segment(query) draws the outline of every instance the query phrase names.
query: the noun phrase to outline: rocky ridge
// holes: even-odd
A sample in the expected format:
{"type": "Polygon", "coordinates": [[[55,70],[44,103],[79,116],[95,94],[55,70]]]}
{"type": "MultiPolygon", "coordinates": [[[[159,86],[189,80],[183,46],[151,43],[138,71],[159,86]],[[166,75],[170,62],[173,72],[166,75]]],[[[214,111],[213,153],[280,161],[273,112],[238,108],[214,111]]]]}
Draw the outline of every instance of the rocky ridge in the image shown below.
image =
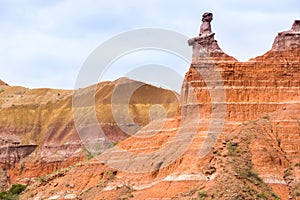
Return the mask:
{"type": "Polygon", "coordinates": [[[300,24],[296,20],[291,30],[278,34],[270,51],[246,62],[240,62],[223,52],[214,38],[210,25],[212,18],[212,13],[204,13],[199,36],[188,41],[193,47],[193,58],[190,68],[185,77],[180,98],[180,105],[177,116],[163,120],[153,121],[133,136],[126,139],[106,152],[91,160],[79,162],[72,166],[47,175],[27,188],[21,198],[26,199],[163,199],[296,199],[300,197],[300,162],[299,158],[300,130],[300,106],[299,99],[300,53],[298,32],[300,24]],[[124,150],[131,153],[127,158],[125,152],[119,150],[124,150]],[[134,162],[136,158],[140,158],[138,163],[134,162]],[[181,150],[182,154],[175,154],[181,150]],[[170,158],[173,154],[177,155],[170,158]]]}
{"type": "Polygon", "coordinates": [[[0,81],[0,85],[4,86],[8,86],[8,84],[1,80],[0,81]]]}
{"type": "MultiPolygon", "coordinates": [[[[16,86],[9,86],[5,84],[0,86],[0,132],[1,136],[0,141],[0,167],[6,178],[1,180],[1,186],[0,190],[6,188],[11,184],[16,182],[26,184],[31,183],[35,178],[40,177],[56,171],[58,169],[68,167],[78,162],[87,158],[90,154],[86,149],[78,135],[73,119],[72,108],[72,99],[73,91],[69,90],[59,90],[42,88],[40,89],[32,89],[16,86]]],[[[176,114],[178,105],[176,93],[139,82],[123,78],[112,82],[104,82],[79,90],[84,94],[91,91],[95,92],[96,107],[95,108],[98,119],[110,143],[115,143],[127,137],[126,133],[119,129],[117,124],[113,119],[111,108],[111,96],[116,86],[125,90],[139,86],[131,98],[126,108],[130,108],[131,116],[136,124],[141,125],[148,124],[150,119],[147,112],[143,112],[151,109],[153,105],[160,105],[165,107],[166,114],[170,116],[176,114]],[[152,99],[151,93],[155,94],[158,98],[152,99]]]]}

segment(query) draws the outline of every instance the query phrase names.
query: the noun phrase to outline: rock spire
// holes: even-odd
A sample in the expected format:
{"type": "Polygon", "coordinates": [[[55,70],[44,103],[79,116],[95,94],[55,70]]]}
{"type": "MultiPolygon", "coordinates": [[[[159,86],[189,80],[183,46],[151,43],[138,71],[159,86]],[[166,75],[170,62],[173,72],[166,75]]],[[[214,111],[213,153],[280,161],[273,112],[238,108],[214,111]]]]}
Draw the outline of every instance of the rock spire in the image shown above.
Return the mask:
{"type": "Polygon", "coordinates": [[[205,58],[217,58],[223,60],[236,60],[225,53],[222,51],[217,42],[214,38],[215,33],[212,32],[211,23],[213,19],[213,14],[209,12],[207,12],[202,15],[202,25],[201,23],[199,35],[195,37],[188,40],[188,44],[193,47],[193,62],[197,62],[205,58]]]}

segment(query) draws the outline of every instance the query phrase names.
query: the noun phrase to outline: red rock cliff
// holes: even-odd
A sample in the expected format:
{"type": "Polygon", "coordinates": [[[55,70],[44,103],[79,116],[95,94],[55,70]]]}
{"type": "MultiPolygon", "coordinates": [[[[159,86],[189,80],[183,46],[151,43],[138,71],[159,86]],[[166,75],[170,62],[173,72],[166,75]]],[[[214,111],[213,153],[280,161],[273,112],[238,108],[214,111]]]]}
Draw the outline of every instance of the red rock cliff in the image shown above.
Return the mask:
{"type": "Polygon", "coordinates": [[[24,199],[34,196],[38,198],[47,198],[51,197],[64,198],[71,196],[75,198],[92,199],[116,199],[120,198],[145,199],[155,198],[160,199],[266,199],[298,199],[300,194],[300,134],[300,106],[299,102],[300,72],[299,21],[295,22],[292,29],[278,34],[270,51],[263,55],[245,62],[240,62],[223,52],[215,39],[209,24],[212,19],[212,13],[205,13],[199,36],[189,40],[189,44],[193,46],[193,59],[189,70],[186,75],[182,88],[180,109],[177,116],[163,120],[152,122],[136,134],[148,137],[129,137],[107,152],[98,156],[102,163],[95,159],[72,168],[70,172],[65,172],[54,175],[44,184],[37,183],[31,186],[23,196],[24,199]]]}

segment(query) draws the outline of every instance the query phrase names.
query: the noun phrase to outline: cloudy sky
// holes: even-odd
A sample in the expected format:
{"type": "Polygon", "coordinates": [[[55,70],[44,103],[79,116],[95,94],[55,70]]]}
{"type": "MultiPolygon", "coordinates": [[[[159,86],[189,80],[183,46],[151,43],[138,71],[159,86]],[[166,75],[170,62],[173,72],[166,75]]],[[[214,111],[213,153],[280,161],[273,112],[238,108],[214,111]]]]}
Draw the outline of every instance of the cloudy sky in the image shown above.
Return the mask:
{"type": "MultiPolygon", "coordinates": [[[[0,78],[11,85],[22,85],[30,88],[45,87],[73,89],[78,74],[83,63],[95,48],[112,37],[123,32],[141,28],[160,28],[172,30],[190,37],[197,36],[203,12],[209,11],[214,13],[214,19],[212,23],[212,27],[220,46],[224,51],[242,61],[262,54],[270,49],[274,38],[278,32],[290,29],[294,19],[300,19],[300,0],[294,0],[202,0],[112,0],[108,1],[100,0],[53,0],[49,1],[37,0],[0,0],[0,66],[1,70],[0,78]]],[[[176,71],[186,71],[189,65],[181,66],[171,65],[176,71]]],[[[111,76],[112,80],[121,74],[115,73],[115,77],[111,76]]]]}

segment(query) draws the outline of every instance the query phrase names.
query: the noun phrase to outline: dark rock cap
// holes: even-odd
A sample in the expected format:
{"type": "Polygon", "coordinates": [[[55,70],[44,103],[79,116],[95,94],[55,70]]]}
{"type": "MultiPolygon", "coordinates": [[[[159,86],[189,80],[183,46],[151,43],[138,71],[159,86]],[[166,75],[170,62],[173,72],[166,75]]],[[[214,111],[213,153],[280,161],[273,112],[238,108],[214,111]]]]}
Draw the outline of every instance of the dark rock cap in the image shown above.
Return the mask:
{"type": "Polygon", "coordinates": [[[209,12],[207,12],[203,14],[202,17],[202,21],[205,22],[203,21],[211,22],[213,18],[213,14],[209,12]]]}
{"type": "Polygon", "coordinates": [[[291,30],[295,32],[300,32],[300,20],[295,20],[292,26],[291,30]]]}

